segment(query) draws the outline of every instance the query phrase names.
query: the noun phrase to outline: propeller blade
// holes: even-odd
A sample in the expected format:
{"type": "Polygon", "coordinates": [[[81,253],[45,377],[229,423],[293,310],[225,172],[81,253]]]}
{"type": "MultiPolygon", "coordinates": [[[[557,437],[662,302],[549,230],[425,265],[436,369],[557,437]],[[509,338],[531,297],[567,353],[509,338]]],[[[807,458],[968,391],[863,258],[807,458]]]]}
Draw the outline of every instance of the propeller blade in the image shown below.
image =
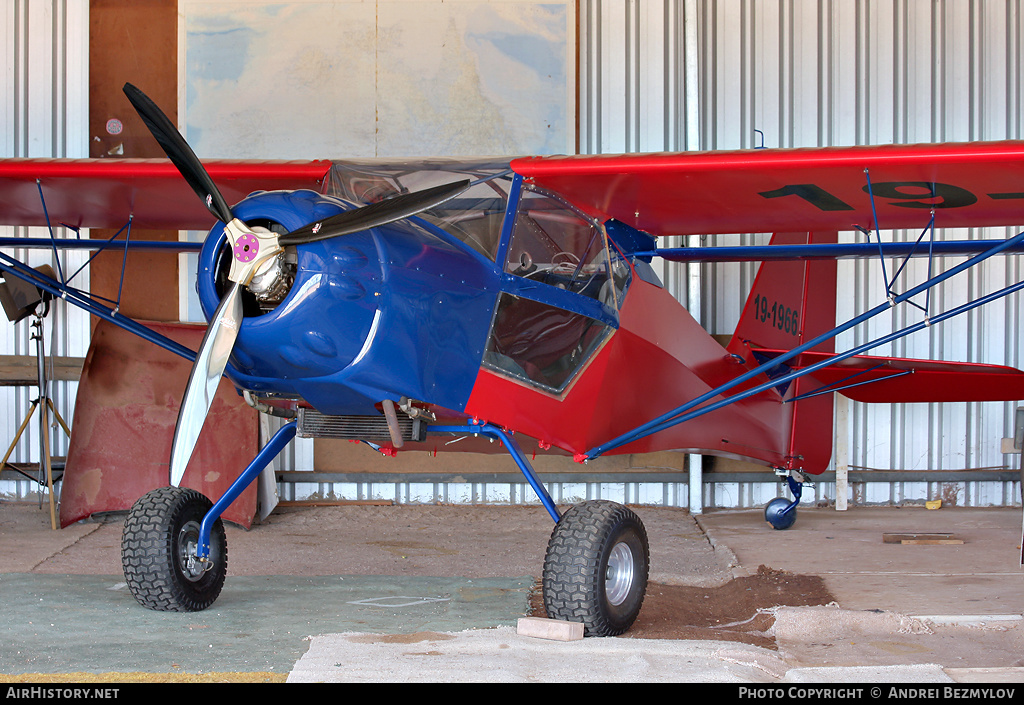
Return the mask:
{"type": "Polygon", "coordinates": [[[123,91],[166,154],[190,186],[204,202],[212,214],[222,222],[227,223],[233,218],[232,213],[224,198],[210,176],[185,140],[171,121],[155,103],[139,89],[130,83],[125,83],[123,91]]]}
{"type": "Polygon", "coordinates": [[[174,435],[170,459],[170,481],[173,486],[178,486],[194,449],[215,395],[222,375],[226,367],[242,321],[242,284],[234,283],[222,300],[210,322],[194,363],[180,410],[174,435]]]}
{"type": "Polygon", "coordinates": [[[279,243],[282,247],[317,241],[361,231],[403,219],[440,205],[465,191],[470,186],[470,180],[466,179],[395,196],[342,213],[302,227],[279,237],[279,243]]]}

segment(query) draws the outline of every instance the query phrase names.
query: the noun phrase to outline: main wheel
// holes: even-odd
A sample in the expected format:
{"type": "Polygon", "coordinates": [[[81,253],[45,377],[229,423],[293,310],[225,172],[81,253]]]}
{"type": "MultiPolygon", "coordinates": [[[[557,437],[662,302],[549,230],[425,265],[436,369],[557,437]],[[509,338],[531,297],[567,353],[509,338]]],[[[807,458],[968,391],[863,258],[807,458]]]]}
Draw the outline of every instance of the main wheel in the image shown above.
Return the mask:
{"type": "Polygon", "coordinates": [[[646,591],[649,569],[649,549],[646,531],[639,517],[625,506],[610,501],[594,500],[572,506],[554,527],[548,546],[543,573],[543,597],[548,616],[554,619],[583,622],[586,636],[614,636],[627,631],[638,616],[646,591]]]}
{"type": "Polygon", "coordinates": [[[165,487],[150,491],[136,502],[126,519],[122,539],[122,562],[125,579],[132,594],[141,605],[157,611],[184,612],[200,611],[212,605],[220,594],[226,577],[227,551],[224,527],[219,518],[211,529],[209,562],[201,563],[195,559],[202,519],[212,506],[211,501],[195,490],[177,487],[165,487]]]}

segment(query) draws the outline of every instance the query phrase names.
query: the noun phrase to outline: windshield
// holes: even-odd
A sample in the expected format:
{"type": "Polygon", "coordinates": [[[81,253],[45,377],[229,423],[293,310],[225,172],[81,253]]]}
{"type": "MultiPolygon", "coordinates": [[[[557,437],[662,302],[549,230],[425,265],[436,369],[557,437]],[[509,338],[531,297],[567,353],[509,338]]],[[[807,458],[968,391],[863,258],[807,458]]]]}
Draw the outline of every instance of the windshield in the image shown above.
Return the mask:
{"type": "Polygon", "coordinates": [[[504,215],[512,178],[508,159],[489,160],[425,159],[400,163],[376,160],[333,162],[326,194],[359,204],[374,203],[394,195],[411,192],[468,178],[473,182],[469,189],[438,207],[417,215],[466,244],[492,261],[496,259],[504,215]]]}

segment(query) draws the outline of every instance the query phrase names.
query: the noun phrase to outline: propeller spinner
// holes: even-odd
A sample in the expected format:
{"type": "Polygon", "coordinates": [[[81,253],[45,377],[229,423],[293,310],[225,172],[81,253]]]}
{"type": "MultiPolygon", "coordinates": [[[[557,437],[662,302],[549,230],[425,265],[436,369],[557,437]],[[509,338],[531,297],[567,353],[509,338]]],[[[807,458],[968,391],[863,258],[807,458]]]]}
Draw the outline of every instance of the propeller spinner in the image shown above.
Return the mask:
{"type": "Polygon", "coordinates": [[[271,269],[285,246],[297,245],[361,231],[403,219],[442,204],[467,189],[471,181],[465,180],[395,196],[376,203],[359,207],[302,227],[280,236],[262,227],[251,227],[235,217],[218,188],[191,148],[167,116],[138,88],[129,83],[122,89],[168,157],[213,215],[223,223],[232,258],[228,276],[231,286],[210,321],[193,366],[179,413],[170,458],[170,481],[173,486],[179,485],[195,447],[221,378],[225,370],[242,323],[242,288],[249,286],[253,279],[271,269]]]}

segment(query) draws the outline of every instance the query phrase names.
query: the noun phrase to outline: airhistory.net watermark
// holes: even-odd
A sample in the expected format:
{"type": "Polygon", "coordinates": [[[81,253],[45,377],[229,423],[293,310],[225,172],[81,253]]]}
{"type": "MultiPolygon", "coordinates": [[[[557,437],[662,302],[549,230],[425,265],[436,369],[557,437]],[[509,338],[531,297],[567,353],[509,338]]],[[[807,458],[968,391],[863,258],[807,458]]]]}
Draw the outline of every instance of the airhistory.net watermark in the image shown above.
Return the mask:
{"type": "Polygon", "coordinates": [[[110,699],[118,698],[120,688],[100,687],[62,687],[40,686],[7,686],[5,693],[5,699],[32,699],[65,700],[110,699]]]}

